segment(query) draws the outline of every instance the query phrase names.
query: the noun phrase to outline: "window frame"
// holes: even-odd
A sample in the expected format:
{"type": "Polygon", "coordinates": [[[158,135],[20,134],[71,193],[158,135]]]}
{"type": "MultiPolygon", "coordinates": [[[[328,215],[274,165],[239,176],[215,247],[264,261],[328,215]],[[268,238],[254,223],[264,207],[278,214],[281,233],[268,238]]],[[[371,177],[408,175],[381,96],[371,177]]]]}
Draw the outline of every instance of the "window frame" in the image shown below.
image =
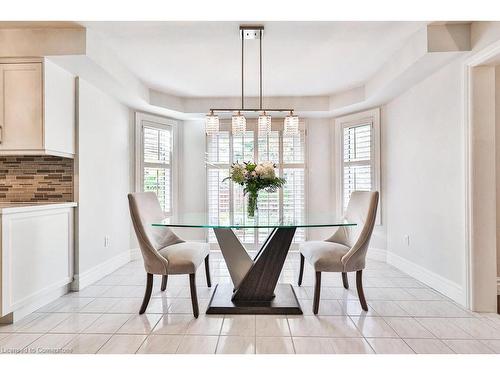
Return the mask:
{"type": "Polygon", "coordinates": [[[143,134],[144,122],[147,122],[147,127],[171,131],[171,145],[170,168],[171,172],[170,197],[170,212],[164,212],[169,217],[175,217],[178,211],[178,185],[179,181],[178,176],[178,121],[168,118],[141,112],[135,112],[135,174],[134,178],[135,182],[135,192],[144,192],[144,169],[145,165],[144,158],[144,143],[143,134]]]}
{"type": "MultiPolygon", "coordinates": [[[[336,213],[338,217],[344,216],[345,209],[344,204],[344,144],[344,129],[347,127],[353,127],[365,125],[370,122],[372,131],[370,164],[371,168],[371,179],[372,191],[379,191],[381,198],[381,181],[380,150],[380,107],[340,117],[334,119],[334,138],[333,142],[336,150],[334,154],[335,159],[333,163],[336,171],[333,175],[335,180],[333,184],[336,192],[336,213]]],[[[376,225],[382,225],[381,218],[381,199],[379,199],[379,204],[377,212],[376,225]]]]}
{"type": "MultiPolygon", "coordinates": [[[[308,151],[307,130],[306,121],[301,119],[299,123],[299,129],[304,132],[303,143],[303,163],[285,163],[283,159],[283,119],[273,119],[271,127],[273,131],[279,131],[279,160],[277,168],[280,177],[285,169],[302,168],[304,172],[304,216],[307,220],[308,213],[307,208],[308,198],[307,200],[308,184],[308,151]],[[298,167],[299,164],[303,167],[298,167]]],[[[220,131],[229,131],[229,147],[230,159],[227,168],[232,164],[233,146],[231,130],[231,119],[220,119],[220,131]]],[[[249,118],[247,121],[247,131],[254,131],[254,149],[253,156],[254,160],[258,160],[258,135],[256,134],[257,128],[257,119],[249,118]]],[[[222,164],[212,165],[206,159],[205,164],[207,182],[206,203],[207,220],[209,219],[208,214],[209,200],[208,177],[208,168],[219,169],[223,169],[227,166],[222,164]]],[[[258,239],[258,230],[256,230],[254,235],[258,242],[244,243],[245,247],[250,250],[258,250],[255,245],[259,244],[258,239]]],[[[206,232],[206,242],[210,244],[210,248],[214,250],[218,250],[219,246],[217,242],[210,242],[209,235],[209,229],[206,232]]],[[[230,214],[233,215],[234,211],[234,203],[233,198],[234,186],[229,190],[230,198],[230,214]]],[[[283,214],[283,192],[279,196],[280,217],[283,214]]],[[[208,154],[208,139],[205,134],[205,150],[207,156],[208,154]]],[[[298,249],[298,243],[292,243],[290,249],[294,250],[298,249]]],[[[308,239],[308,230],[304,230],[304,240],[308,239]]]]}

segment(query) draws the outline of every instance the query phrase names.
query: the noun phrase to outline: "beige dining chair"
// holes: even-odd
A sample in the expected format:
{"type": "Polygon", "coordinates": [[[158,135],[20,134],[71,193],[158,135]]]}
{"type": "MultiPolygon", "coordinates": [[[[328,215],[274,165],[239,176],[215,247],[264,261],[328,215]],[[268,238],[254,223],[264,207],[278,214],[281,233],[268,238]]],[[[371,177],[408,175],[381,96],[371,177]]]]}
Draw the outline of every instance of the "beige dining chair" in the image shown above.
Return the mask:
{"type": "Polygon", "coordinates": [[[189,274],[190,286],[193,314],[197,318],[199,314],[195,281],[195,272],[204,259],[206,275],[207,286],[211,287],[209,264],[209,247],[208,243],[187,242],[178,237],[169,227],[152,226],[152,223],[159,222],[166,217],[154,192],[145,192],[143,193],[132,193],[128,194],[130,213],[141,251],[147,276],[146,290],[139,314],[143,314],[147,307],[151,296],[153,284],[153,275],[162,275],[161,292],[166,290],[168,275],[177,274],[189,274]]]}
{"type": "Polygon", "coordinates": [[[321,272],[342,272],[343,287],[349,289],[347,272],[356,272],[356,284],[359,299],[363,310],[368,311],[367,305],[362,286],[362,271],[365,267],[365,260],[368,247],[375,222],[379,196],[379,192],[355,191],[351,195],[345,215],[345,220],[356,225],[338,227],[337,231],[329,238],[323,241],[305,241],[300,246],[300,267],[298,285],[302,284],[304,264],[305,258],[315,269],[315,284],[313,306],[314,315],[318,313],[321,287],[321,272]]]}

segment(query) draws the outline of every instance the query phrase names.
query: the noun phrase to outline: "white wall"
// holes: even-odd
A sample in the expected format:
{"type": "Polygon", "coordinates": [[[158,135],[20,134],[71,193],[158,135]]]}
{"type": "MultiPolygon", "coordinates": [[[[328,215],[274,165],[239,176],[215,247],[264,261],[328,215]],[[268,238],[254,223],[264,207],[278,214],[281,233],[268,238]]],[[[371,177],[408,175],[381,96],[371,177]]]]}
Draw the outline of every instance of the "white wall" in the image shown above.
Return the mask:
{"type": "Polygon", "coordinates": [[[78,119],[78,137],[77,180],[78,211],[77,267],[76,272],[80,276],[106,264],[115,263],[122,259],[126,259],[130,252],[130,222],[127,195],[131,190],[133,148],[131,146],[130,118],[132,114],[128,108],[80,78],[79,82],[78,119]],[[104,239],[106,235],[110,236],[110,247],[104,248],[104,239]]]}
{"type": "Polygon", "coordinates": [[[457,294],[462,293],[465,283],[465,234],[464,211],[465,204],[464,173],[464,130],[462,120],[462,63],[458,60],[443,68],[384,106],[382,110],[382,169],[384,196],[383,203],[387,232],[387,249],[403,259],[401,265],[420,272],[422,267],[429,272],[424,276],[436,283],[434,287],[443,290],[438,281],[443,282],[457,294]],[[406,235],[410,236],[409,247],[404,241],[406,235]],[[442,279],[431,280],[438,274],[442,279]]]}
{"type": "MultiPolygon", "coordinates": [[[[333,149],[331,134],[331,126],[332,120],[328,119],[308,119],[305,121],[307,129],[307,143],[306,147],[307,153],[307,176],[306,199],[306,208],[309,213],[316,214],[330,214],[335,215],[335,193],[333,179],[334,171],[332,167],[333,149]]],[[[331,236],[335,228],[315,228],[308,230],[308,240],[323,240],[331,236]]]]}
{"type": "MultiPolygon", "coordinates": [[[[180,213],[202,213],[206,211],[207,187],[205,161],[205,120],[189,120],[180,123],[179,128],[179,157],[178,166],[179,184],[178,205],[180,213]]],[[[175,228],[175,232],[185,239],[201,241],[206,241],[206,230],[202,229],[193,229],[175,228]]]]}

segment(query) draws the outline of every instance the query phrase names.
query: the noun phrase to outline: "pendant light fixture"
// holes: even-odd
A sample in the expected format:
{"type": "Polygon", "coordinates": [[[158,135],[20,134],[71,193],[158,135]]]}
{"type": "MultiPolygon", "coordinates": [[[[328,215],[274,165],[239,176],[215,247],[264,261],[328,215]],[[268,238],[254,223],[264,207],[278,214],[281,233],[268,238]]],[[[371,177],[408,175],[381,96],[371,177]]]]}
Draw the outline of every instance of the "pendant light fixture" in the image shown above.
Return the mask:
{"type": "Polygon", "coordinates": [[[299,133],[299,120],[298,116],[294,115],[293,116],[293,111],[290,111],[289,115],[286,116],[284,122],[284,134],[287,135],[298,135],[299,133]]]}
{"type": "Polygon", "coordinates": [[[246,129],[246,119],[238,110],[237,114],[233,115],[232,118],[232,131],[233,135],[241,135],[245,133],[246,129]]]}
{"type": "Polygon", "coordinates": [[[214,115],[213,111],[210,111],[210,114],[207,115],[205,120],[206,122],[205,127],[207,136],[212,136],[218,134],[220,126],[219,117],[216,115],[214,115]]]}
{"type": "Polygon", "coordinates": [[[265,136],[270,134],[271,132],[272,119],[270,115],[267,115],[265,111],[259,115],[258,120],[258,135],[261,136],[265,136]]]}
{"type": "Polygon", "coordinates": [[[210,113],[206,117],[205,127],[207,135],[213,135],[219,131],[219,117],[213,113],[232,113],[232,124],[231,129],[233,134],[243,134],[246,130],[246,119],[244,115],[245,112],[256,112],[260,113],[257,122],[257,129],[259,136],[267,136],[271,131],[272,117],[267,113],[274,112],[289,112],[284,121],[284,134],[298,134],[299,124],[299,117],[293,114],[294,109],[267,108],[263,109],[262,72],[262,40],[264,29],[263,25],[247,26],[240,26],[241,48],[241,108],[216,108],[210,109],[210,113]],[[244,87],[244,74],[245,40],[255,40],[259,39],[259,108],[245,108],[244,87]]]}

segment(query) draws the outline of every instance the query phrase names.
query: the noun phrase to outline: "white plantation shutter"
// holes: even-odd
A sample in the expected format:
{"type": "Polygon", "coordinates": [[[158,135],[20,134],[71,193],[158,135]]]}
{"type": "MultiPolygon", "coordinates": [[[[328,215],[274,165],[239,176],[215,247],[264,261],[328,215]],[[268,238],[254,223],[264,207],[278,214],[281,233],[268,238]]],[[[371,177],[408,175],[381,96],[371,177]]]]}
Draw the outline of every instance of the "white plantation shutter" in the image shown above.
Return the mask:
{"type": "MultiPolygon", "coordinates": [[[[258,158],[255,160],[259,163],[266,162],[274,162],[277,166],[277,173],[280,174],[280,145],[281,135],[279,130],[272,130],[270,134],[266,136],[258,136],[258,148],[257,152],[258,158]]],[[[269,193],[265,191],[260,191],[258,201],[258,219],[260,224],[267,224],[279,221],[281,216],[280,197],[279,190],[273,193],[269,193]]],[[[258,243],[263,243],[266,239],[270,230],[266,228],[258,228],[258,243]]]]}
{"type": "Polygon", "coordinates": [[[349,200],[352,192],[357,190],[368,191],[372,190],[372,124],[368,123],[354,126],[345,126],[343,132],[343,202],[344,212],[349,200]]]}
{"type": "MultiPolygon", "coordinates": [[[[229,224],[231,215],[231,192],[228,183],[222,183],[222,180],[228,176],[231,157],[230,150],[230,135],[228,131],[221,131],[217,134],[212,136],[207,136],[207,153],[206,157],[207,173],[208,205],[208,219],[210,224],[229,224]]],[[[209,229],[209,242],[215,242],[216,240],[213,231],[209,229]]]]}
{"type": "Polygon", "coordinates": [[[146,121],[142,121],[142,148],[142,187],[143,191],[152,191],[157,194],[161,207],[167,215],[172,215],[172,128],[169,126],[159,126],[154,123],[149,123],[146,121]]]}
{"type": "MultiPolygon", "coordinates": [[[[229,224],[230,220],[230,214],[231,202],[229,185],[220,182],[225,178],[228,177],[228,169],[208,168],[207,172],[208,202],[208,217],[209,223],[222,225],[229,224]]],[[[213,231],[209,230],[209,242],[215,242],[216,240],[213,231]]]]}
{"type": "Polygon", "coordinates": [[[228,165],[230,161],[229,132],[225,131],[218,134],[214,136],[208,137],[207,148],[207,161],[209,164],[222,165],[228,165]]]}
{"type": "MultiPolygon", "coordinates": [[[[339,190],[338,202],[339,206],[339,214],[344,214],[353,191],[367,191],[380,190],[379,175],[379,151],[379,110],[376,109],[360,113],[343,117],[336,120],[337,128],[337,134],[340,146],[338,156],[339,162],[339,174],[340,180],[338,184],[339,190]]],[[[380,215],[378,215],[377,221],[380,225],[380,215]]]]}
{"type": "MultiPolygon", "coordinates": [[[[284,135],[282,143],[282,176],[288,181],[282,190],[282,218],[285,220],[295,220],[302,221],[305,217],[305,132],[301,131],[297,136],[284,135]]],[[[294,238],[294,242],[300,242],[305,240],[305,228],[297,228],[294,238]]]]}
{"type": "Polygon", "coordinates": [[[280,131],[274,130],[267,136],[258,136],[258,163],[267,162],[265,161],[272,162],[278,164],[280,163],[280,131]]]}
{"type": "MultiPolygon", "coordinates": [[[[283,189],[283,205],[282,209],[283,213],[282,216],[285,221],[292,220],[302,221],[305,216],[305,173],[304,168],[297,167],[293,168],[285,168],[283,171],[283,175],[287,182],[283,189]]],[[[304,241],[305,237],[304,228],[298,228],[295,234],[294,241],[297,242],[304,241]]]]}
{"type": "MultiPolygon", "coordinates": [[[[303,219],[305,215],[305,133],[301,124],[302,129],[299,136],[284,136],[282,131],[281,124],[274,123],[272,132],[267,136],[259,136],[255,129],[255,121],[248,119],[247,124],[247,131],[242,135],[233,136],[229,131],[230,126],[221,122],[221,132],[213,136],[207,136],[207,156],[208,202],[209,219],[211,223],[221,223],[231,219],[244,223],[256,219],[248,219],[246,214],[247,197],[243,195],[242,187],[229,181],[222,183],[223,178],[227,177],[230,166],[232,162],[258,161],[259,163],[269,161],[277,164],[277,173],[287,179],[285,187],[274,193],[259,191],[257,219],[261,225],[276,222],[280,219],[303,219]]],[[[251,248],[263,243],[271,229],[245,229],[235,231],[241,241],[251,248]]],[[[305,239],[304,229],[298,229],[295,236],[295,241],[301,241],[305,239]]],[[[213,231],[209,230],[209,242],[216,243],[213,231]]]]}

